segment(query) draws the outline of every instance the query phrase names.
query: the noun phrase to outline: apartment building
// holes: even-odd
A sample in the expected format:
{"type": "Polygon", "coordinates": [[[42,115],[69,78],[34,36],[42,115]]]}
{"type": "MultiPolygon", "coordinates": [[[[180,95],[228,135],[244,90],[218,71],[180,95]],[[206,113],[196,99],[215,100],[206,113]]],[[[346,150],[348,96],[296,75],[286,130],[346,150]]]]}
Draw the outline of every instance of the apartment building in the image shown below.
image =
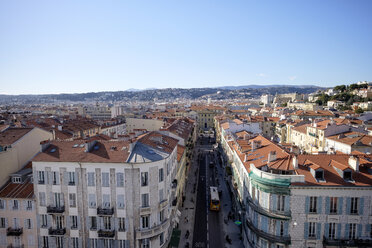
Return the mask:
{"type": "Polygon", "coordinates": [[[134,129],[145,129],[148,131],[157,131],[164,126],[164,121],[159,119],[151,119],[131,118],[126,118],[126,124],[127,132],[129,133],[134,131],[134,129]]]}
{"type": "Polygon", "coordinates": [[[0,186],[7,182],[10,174],[18,171],[24,167],[40,150],[40,142],[43,140],[53,139],[53,135],[52,133],[36,127],[34,128],[8,128],[0,132],[0,167],[1,171],[0,176],[0,186]]]}
{"type": "Polygon", "coordinates": [[[32,171],[31,166],[26,166],[28,167],[10,175],[10,179],[0,190],[0,248],[20,247],[31,248],[38,247],[37,230],[35,202],[32,179],[32,171]]]}
{"type": "Polygon", "coordinates": [[[78,109],[78,114],[81,116],[94,119],[95,120],[108,120],[112,118],[114,118],[123,113],[122,112],[120,108],[121,107],[117,107],[101,106],[97,105],[95,106],[80,106],[78,109]]]}
{"type": "Polygon", "coordinates": [[[235,210],[242,222],[242,234],[245,247],[279,248],[290,247],[372,247],[372,175],[369,170],[372,164],[371,157],[364,154],[354,155],[295,155],[262,136],[247,138],[231,135],[221,136],[221,143],[231,163],[232,170],[231,183],[235,201],[235,210]]]}
{"type": "Polygon", "coordinates": [[[126,141],[60,141],[46,142],[42,144],[42,152],[33,159],[33,167],[38,225],[39,247],[121,247],[165,247],[169,241],[171,232],[177,221],[177,211],[174,206],[177,201],[177,181],[174,180],[177,173],[177,146],[178,140],[156,132],[151,132],[143,136],[133,143],[126,141]]]}

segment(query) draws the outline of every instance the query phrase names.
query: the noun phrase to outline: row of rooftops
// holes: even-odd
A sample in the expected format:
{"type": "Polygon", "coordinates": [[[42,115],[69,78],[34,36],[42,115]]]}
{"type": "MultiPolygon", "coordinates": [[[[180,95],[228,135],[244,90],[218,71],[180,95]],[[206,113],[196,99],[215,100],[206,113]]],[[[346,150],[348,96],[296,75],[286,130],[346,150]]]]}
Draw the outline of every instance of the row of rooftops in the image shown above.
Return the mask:
{"type": "Polygon", "coordinates": [[[372,156],[357,152],[350,155],[338,153],[339,154],[323,154],[313,155],[295,154],[286,150],[286,149],[260,135],[247,138],[237,138],[230,135],[227,139],[229,147],[235,151],[248,173],[251,173],[251,165],[260,170],[280,175],[304,175],[304,181],[292,183],[292,185],[313,186],[311,185],[328,186],[372,186],[372,156]]]}

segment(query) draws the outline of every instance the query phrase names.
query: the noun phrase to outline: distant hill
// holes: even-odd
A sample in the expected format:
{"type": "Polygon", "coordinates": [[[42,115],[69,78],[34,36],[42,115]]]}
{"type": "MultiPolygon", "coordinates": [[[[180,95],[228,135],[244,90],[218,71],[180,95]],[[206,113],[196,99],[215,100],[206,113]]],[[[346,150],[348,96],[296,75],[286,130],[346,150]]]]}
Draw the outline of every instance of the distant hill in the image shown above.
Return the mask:
{"type": "Polygon", "coordinates": [[[235,86],[224,86],[218,87],[216,88],[223,89],[231,90],[248,89],[257,89],[279,87],[283,87],[290,88],[288,87],[299,88],[310,88],[315,87],[320,88],[319,86],[311,85],[279,85],[273,84],[275,85],[253,85],[235,86]]]}

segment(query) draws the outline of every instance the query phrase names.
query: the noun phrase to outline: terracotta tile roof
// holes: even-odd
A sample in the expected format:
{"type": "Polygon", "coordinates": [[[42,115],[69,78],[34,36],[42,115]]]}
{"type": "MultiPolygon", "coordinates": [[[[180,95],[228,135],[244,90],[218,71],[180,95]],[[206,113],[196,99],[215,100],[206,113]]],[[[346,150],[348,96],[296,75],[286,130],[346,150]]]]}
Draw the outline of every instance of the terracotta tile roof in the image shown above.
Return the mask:
{"type": "Polygon", "coordinates": [[[234,122],[238,125],[240,125],[244,123],[242,121],[238,119],[234,119],[233,122],[234,122]]]}
{"type": "Polygon", "coordinates": [[[161,150],[169,154],[173,152],[173,151],[176,147],[178,143],[178,140],[174,138],[164,135],[154,131],[155,132],[152,132],[148,133],[139,139],[138,138],[138,142],[140,142],[153,148],[158,149],[161,147],[161,150]]]}
{"type": "Polygon", "coordinates": [[[74,141],[52,141],[49,146],[45,151],[40,153],[34,157],[32,161],[39,162],[91,162],[124,163],[127,159],[129,155],[129,141],[96,141],[94,148],[89,152],[85,152],[85,145],[87,141],[81,140],[76,140],[74,141]]]}
{"type": "Polygon", "coordinates": [[[177,148],[177,161],[180,162],[182,158],[182,157],[184,154],[185,150],[185,146],[178,145],[177,148]]]}
{"type": "Polygon", "coordinates": [[[10,145],[14,143],[25,135],[33,129],[34,128],[9,128],[4,131],[0,133],[0,145],[10,145]]]}
{"type": "Polygon", "coordinates": [[[3,198],[18,198],[29,199],[33,198],[34,194],[33,183],[31,183],[30,178],[26,178],[24,182],[22,183],[13,183],[9,180],[0,190],[0,197],[3,198]]]}
{"type": "Polygon", "coordinates": [[[229,129],[229,122],[226,122],[221,124],[221,128],[225,130],[229,129]]]}
{"type": "Polygon", "coordinates": [[[192,124],[187,121],[183,119],[179,119],[175,121],[165,130],[167,130],[182,138],[186,141],[188,141],[187,140],[191,134],[193,128],[193,124],[192,124]]]}
{"type": "Polygon", "coordinates": [[[346,132],[346,133],[330,136],[326,138],[348,145],[353,146],[351,145],[364,146],[371,146],[372,144],[372,136],[366,135],[356,132],[346,132]]]}
{"type": "Polygon", "coordinates": [[[292,130],[305,134],[307,133],[307,127],[311,125],[308,124],[304,124],[306,125],[302,125],[295,127],[293,127],[292,130]]]}

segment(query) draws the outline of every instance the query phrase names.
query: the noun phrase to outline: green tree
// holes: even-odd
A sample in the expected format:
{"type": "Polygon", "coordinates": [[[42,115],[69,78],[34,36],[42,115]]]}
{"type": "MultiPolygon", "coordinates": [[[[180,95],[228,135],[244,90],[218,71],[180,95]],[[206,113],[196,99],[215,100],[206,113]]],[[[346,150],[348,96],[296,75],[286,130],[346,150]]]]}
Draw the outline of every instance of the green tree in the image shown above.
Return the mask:
{"type": "Polygon", "coordinates": [[[334,90],[344,92],[346,90],[346,86],[344,85],[337,85],[339,86],[335,86],[334,89],[334,90]]]}
{"type": "Polygon", "coordinates": [[[364,110],[362,108],[358,107],[355,111],[355,113],[359,114],[364,112],[364,110]]]}

